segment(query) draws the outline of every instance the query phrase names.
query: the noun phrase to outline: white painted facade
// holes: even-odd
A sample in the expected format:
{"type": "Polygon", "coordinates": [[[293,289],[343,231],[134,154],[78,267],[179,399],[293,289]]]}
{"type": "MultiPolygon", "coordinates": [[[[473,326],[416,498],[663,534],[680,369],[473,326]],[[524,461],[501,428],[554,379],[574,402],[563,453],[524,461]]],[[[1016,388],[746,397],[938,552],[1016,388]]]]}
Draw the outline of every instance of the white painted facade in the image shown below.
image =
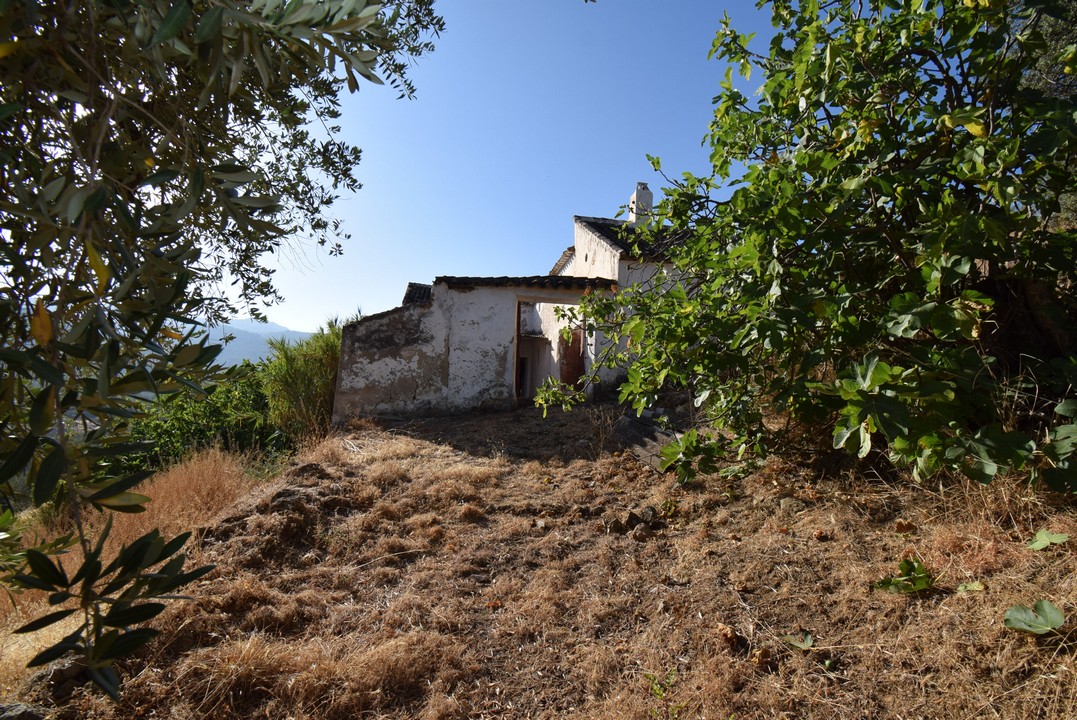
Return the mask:
{"type": "MultiPolygon", "coordinates": [[[[334,422],[341,423],[357,415],[381,414],[442,413],[484,408],[507,408],[533,396],[535,389],[551,376],[571,384],[590,370],[605,341],[585,328],[571,328],[565,338],[567,321],[557,318],[557,307],[577,304],[583,292],[616,292],[618,286],[649,282],[658,267],[652,259],[631,259],[623,235],[624,222],[599,218],[575,217],[574,242],[548,276],[485,278],[438,277],[431,286],[410,286],[405,305],[352,323],[344,327],[338,380],[334,406],[334,422]],[[413,287],[427,289],[417,300],[409,298],[413,287]]],[[[635,217],[650,214],[650,193],[642,182],[630,202],[635,217]]],[[[602,370],[601,381],[614,381],[617,370],[602,370]]]]}

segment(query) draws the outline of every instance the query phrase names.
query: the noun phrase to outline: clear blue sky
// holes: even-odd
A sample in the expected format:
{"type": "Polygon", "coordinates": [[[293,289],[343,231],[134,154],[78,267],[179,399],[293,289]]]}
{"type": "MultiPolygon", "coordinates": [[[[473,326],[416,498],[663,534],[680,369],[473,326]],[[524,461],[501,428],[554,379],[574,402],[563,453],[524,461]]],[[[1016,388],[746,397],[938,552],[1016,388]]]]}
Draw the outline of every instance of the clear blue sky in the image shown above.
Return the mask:
{"type": "Polygon", "coordinates": [[[684,172],[707,173],[708,149],[701,144],[725,67],[707,56],[724,11],[739,32],[758,32],[754,47],[764,50],[772,31],[768,8],[758,12],[751,2],[691,0],[602,0],[592,5],[579,0],[442,0],[437,4],[448,25],[435,51],[411,70],[419,94],[415,100],[397,100],[392,88],[368,85],[345,100],[342,137],[364,150],[358,174],[365,188],[339,200],[334,212],[351,234],[343,257],[329,258],[315,247],[294,247],[273,260],[285,302],[267,309],[268,319],[296,330],[315,330],[327,317],[379,312],[397,306],[409,281],[430,282],[438,275],[544,275],[572,240],[572,215],[614,216],[640,180],[648,183],[658,199],[664,183],[647,162],[646,154],[661,156],[664,171],[674,178],[684,172]]]}

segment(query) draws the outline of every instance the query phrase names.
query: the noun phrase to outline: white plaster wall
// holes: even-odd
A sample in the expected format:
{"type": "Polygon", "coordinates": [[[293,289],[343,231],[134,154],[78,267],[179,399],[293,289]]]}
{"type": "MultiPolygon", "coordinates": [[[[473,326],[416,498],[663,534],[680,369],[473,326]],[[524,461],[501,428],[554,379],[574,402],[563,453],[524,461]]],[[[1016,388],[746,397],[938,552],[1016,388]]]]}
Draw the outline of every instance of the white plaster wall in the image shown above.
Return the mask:
{"type": "Polygon", "coordinates": [[[578,277],[588,277],[617,279],[620,253],[606,242],[578,222],[575,226],[575,253],[573,261],[571,274],[578,277]]]}
{"type": "Polygon", "coordinates": [[[542,320],[541,313],[536,303],[520,303],[519,309],[520,317],[520,334],[542,334],[542,320]]]}
{"type": "Polygon", "coordinates": [[[557,308],[567,306],[563,304],[551,303],[538,303],[536,306],[540,316],[542,334],[549,340],[549,360],[546,366],[543,380],[549,377],[560,378],[561,346],[561,332],[569,323],[564,320],[559,320],[556,315],[557,308]]]}
{"type": "Polygon", "coordinates": [[[443,284],[434,284],[434,303],[442,307],[446,317],[452,318],[448,340],[448,365],[450,371],[445,405],[450,410],[481,408],[505,408],[513,406],[515,381],[516,289],[509,287],[476,287],[472,289],[455,289],[443,284]]]}

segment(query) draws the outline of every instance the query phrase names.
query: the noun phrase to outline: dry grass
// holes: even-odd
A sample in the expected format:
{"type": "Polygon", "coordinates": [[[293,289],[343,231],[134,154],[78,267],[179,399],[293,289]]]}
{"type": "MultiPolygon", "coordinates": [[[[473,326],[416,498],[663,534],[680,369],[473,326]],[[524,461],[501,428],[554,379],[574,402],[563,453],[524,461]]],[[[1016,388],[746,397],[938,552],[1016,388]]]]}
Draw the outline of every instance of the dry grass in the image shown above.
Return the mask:
{"type": "Polygon", "coordinates": [[[1016,482],[924,488],[785,453],[738,482],[713,480],[685,489],[619,453],[598,452],[592,433],[605,416],[552,414],[548,422],[523,412],[413,422],[387,431],[365,424],[312,448],[288,473],[238,501],[202,539],[202,553],[220,568],[194,589],[195,601],[172,605],[159,622],[163,638],[128,666],[124,698],[117,707],[85,691],[65,709],[82,718],[170,717],[175,718],[722,718],[1061,718],[1077,716],[1077,640],[1066,636],[1031,638],[1003,628],[1005,609],[1046,597],[1077,619],[1077,564],[1068,544],[1034,552],[1025,543],[1040,527],[1077,536],[1077,513],[1061,499],[1038,496],[1016,482]],[[920,557],[937,578],[935,591],[909,596],[874,590],[871,582],[893,573],[906,556],[920,557]],[[638,539],[606,530],[610,521],[648,506],[662,509],[666,526],[638,539]],[[782,636],[810,631],[815,645],[807,651],[790,646],[782,636]],[[986,589],[959,593],[957,585],[974,580],[986,589]]]}
{"type": "MultiPolygon", "coordinates": [[[[257,481],[249,474],[247,458],[217,449],[207,449],[196,454],[186,461],[156,475],[138,490],[152,498],[145,513],[129,514],[114,514],[112,528],[106,545],[105,556],[110,558],[123,547],[156,527],[168,538],[203,525],[250,491],[257,481]]],[[[16,604],[6,603],[0,606],[0,628],[5,629],[0,646],[0,686],[10,693],[23,682],[27,674],[25,663],[36,653],[55,642],[77,625],[77,621],[61,624],[29,636],[11,636],[9,631],[48,610],[45,593],[27,590],[16,598],[16,604]]],[[[40,514],[31,517],[25,533],[30,537],[53,537],[70,529],[68,523],[44,520],[40,514]]],[[[61,558],[66,570],[72,574],[82,561],[82,551],[77,545],[61,558]]],[[[104,517],[91,511],[84,518],[86,530],[92,538],[103,529],[104,517]]],[[[198,542],[187,544],[192,564],[200,563],[198,542]]]]}

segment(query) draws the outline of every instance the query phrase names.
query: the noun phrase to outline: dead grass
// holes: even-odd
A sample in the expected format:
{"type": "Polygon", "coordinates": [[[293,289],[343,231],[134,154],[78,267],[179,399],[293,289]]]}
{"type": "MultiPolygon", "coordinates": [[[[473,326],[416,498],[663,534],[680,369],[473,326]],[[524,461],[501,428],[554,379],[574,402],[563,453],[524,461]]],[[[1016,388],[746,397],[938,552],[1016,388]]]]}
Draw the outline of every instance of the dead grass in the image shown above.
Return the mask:
{"type": "Polygon", "coordinates": [[[1060,718],[1077,716],[1076,637],[1029,638],[1002,627],[1007,607],[1048,598],[1077,620],[1077,565],[1069,544],[1034,552],[1025,543],[1040,527],[1077,536],[1077,513],[1061,499],[1037,495],[1018,483],[925,487],[786,452],[737,482],[716,479],[685,489],[608,447],[597,456],[592,432],[605,416],[552,414],[547,422],[528,410],[513,414],[434,419],[381,430],[368,423],[311,449],[286,475],[241,499],[202,537],[202,554],[220,568],[193,590],[194,602],[173,604],[159,622],[163,638],[128,665],[124,698],[116,707],[85,691],[65,709],[82,718],[170,717],[175,718],[696,718],[1060,718]],[[935,590],[910,596],[874,590],[871,583],[896,571],[900,558],[918,556],[937,577],[935,590]],[[606,530],[612,521],[649,506],[660,510],[664,526],[638,538],[606,530]],[[814,637],[811,650],[796,649],[782,637],[805,631],[814,637]],[[957,586],[973,580],[985,589],[962,593],[957,586]]]}
{"type": "MultiPolygon", "coordinates": [[[[105,556],[110,557],[123,547],[156,527],[168,538],[203,525],[250,491],[257,481],[248,471],[250,464],[244,457],[217,449],[206,449],[186,461],[156,475],[138,490],[152,498],[145,513],[114,515],[112,528],[106,545],[105,556]]],[[[36,653],[55,642],[78,625],[74,619],[29,636],[12,636],[9,631],[49,610],[44,592],[27,591],[17,596],[16,603],[0,604],[0,626],[3,630],[3,639],[0,643],[0,686],[10,693],[23,682],[27,674],[25,664],[36,653]]],[[[26,533],[29,537],[53,537],[70,530],[69,525],[61,521],[42,519],[48,516],[39,514],[31,517],[26,533]]],[[[82,561],[81,549],[76,545],[61,559],[66,570],[72,574],[82,561]]],[[[100,532],[104,524],[104,517],[91,511],[84,518],[85,526],[91,538],[100,532]]],[[[198,541],[187,544],[191,565],[200,564],[198,541]]]]}

